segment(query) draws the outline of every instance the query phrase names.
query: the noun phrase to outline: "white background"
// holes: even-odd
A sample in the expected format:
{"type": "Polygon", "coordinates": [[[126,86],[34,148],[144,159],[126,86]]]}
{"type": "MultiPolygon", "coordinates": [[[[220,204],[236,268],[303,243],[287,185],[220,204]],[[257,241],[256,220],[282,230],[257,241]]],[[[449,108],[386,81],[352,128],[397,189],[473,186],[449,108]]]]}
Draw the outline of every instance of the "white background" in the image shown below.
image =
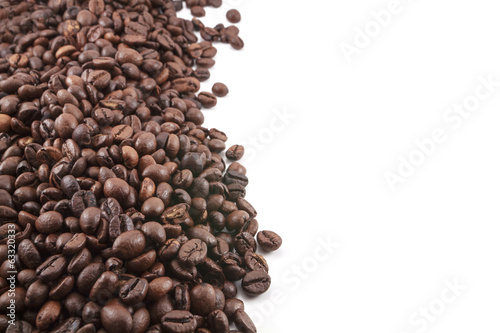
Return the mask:
{"type": "Polygon", "coordinates": [[[246,301],[246,308],[253,316],[261,333],[307,332],[378,333],[453,332],[498,332],[500,328],[499,214],[498,209],[500,182],[500,86],[456,129],[442,118],[448,109],[474,95],[480,76],[500,81],[500,30],[499,7],[496,1],[486,0],[462,1],[400,0],[400,11],[348,62],[340,47],[342,42],[354,45],[357,28],[362,30],[374,20],[370,13],[388,8],[390,0],[299,1],[295,0],[227,0],[221,9],[207,9],[207,17],[202,19],[208,25],[224,22],[226,9],[236,8],[243,14],[239,26],[246,48],[238,52],[225,45],[220,45],[211,79],[203,88],[208,91],[217,80],[226,83],[231,91],[228,97],[220,99],[217,108],[205,111],[207,127],[216,127],[229,134],[228,144],[246,143],[247,151],[257,152],[254,158],[244,160],[250,180],[247,198],[256,207],[261,228],[274,230],[282,235],[284,242],[280,251],[267,255],[273,282],[268,294],[246,301]],[[439,144],[420,166],[392,191],[383,175],[387,172],[397,173],[400,155],[407,160],[418,148],[414,141],[428,139],[437,127],[445,132],[447,140],[439,144]],[[277,129],[273,126],[277,112],[295,116],[277,129]],[[340,246],[329,255],[318,246],[333,239],[340,246]],[[467,287],[455,295],[447,289],[447,281],[467,287]],[[423,319],[418,312],[430,307],[431,319],[423,319]],[[443,292],[448,303],[441,301],[443,292]]]}

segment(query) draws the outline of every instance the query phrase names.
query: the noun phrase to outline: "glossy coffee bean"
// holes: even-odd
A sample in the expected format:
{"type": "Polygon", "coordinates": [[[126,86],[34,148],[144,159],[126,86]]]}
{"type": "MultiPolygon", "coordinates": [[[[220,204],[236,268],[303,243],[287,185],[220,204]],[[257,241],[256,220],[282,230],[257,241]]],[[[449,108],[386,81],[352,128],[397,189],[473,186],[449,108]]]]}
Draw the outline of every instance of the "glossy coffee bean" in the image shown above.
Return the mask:
{"type": "Polygon", "coordinates": [[[116,304],[111,304],[103,307],[100,312],[101,321],[104,328],[107,332],[112,333],[131,333],[133,325],[133,320],[131,315],[128,310],[124,307],[116,304]]]}
{"type": "Polygon", "coordinates": [[[252,295],[259,295],[265,292],[269,289],[271,283],[271,279],[269,275],[263,270],[258,270],[256,271],[252,271],[247,273],[243,279],[241,284],[242,288],[247,294],[252,295]]]}
{"type": "Polygon", "coordinates": [[[257,240],[259,245],[263,250],[268,251],[274,251],[278,249],[279,249],[282,244],[282,240],[280,236],[274,232],[266,230],[262,231],[260,231],[257,235],[257,240]]]}

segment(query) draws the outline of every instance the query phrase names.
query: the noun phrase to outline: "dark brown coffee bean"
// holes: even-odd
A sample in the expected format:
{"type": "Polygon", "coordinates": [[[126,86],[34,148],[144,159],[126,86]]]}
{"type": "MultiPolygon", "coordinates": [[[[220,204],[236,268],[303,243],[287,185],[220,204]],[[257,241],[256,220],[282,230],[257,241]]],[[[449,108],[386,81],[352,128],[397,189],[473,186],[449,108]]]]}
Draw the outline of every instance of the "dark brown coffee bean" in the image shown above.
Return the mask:
{"type": "Polygon", "coordinates": [[[238,10],[234,9],[230,9],[226,14],[226,18],[227,18],[229,22],[233,23],[237,23],[240,22],[241,18],[241,16],[238,10]]]}
{"type": "Polygon", "coordinates": [[[207,283],[203,283],[194,287],[193,287],[190,293],[191,305],[191,311],[195,314],[203,315],[204,316],[208,315],[211,311],[215,310],[216,295],[214,287],[207,283]]]}
{"type": "Polygon", "coordinates": [[[247,268],[252,271],[261,270],[267,271],[268,273],[269,269],[267,262],[264,257],[256,253],[251,251],[247,251],[244,256],[244,261],[247,268]]]}
{"type": "Polygon", "coordinates": [[[37,219],[35,223],[36,228],[40,233],[49,234],[54,233],[58,231],[62,228],[63,224],[63,216],[59,213],[54,211],[50,211],[40,215],[37,219]]]}
{"type": "Polygon", "coordinates": [[[212,91],[215,95],[216,96],[221,97],[225,97],[228,93],[229,92],[227,87],[225,84],[218,82],[212,86],[212,91]]]}
{"type": "Polygon", "coordinates": [[[131,259],[141,254],[144,249],[146,245],[146,239],[144,235],[141,231],[137,230],[130,230],[132,231],[127,231],[119,235],[113,243],[113,251],[117,257],[123,260],[131,259]]]}
{"type": "Polygon", "coordinates": [[[125,181],[119,178],[111,178],[106,180],[103,187],[103,191],[104,195],[108,198],[114,198],[120,202],[125,202],[130,194],[130,188],[129,184],[125,181]]]}
{"type": "Polygon", "coordinates": [[[255,252],[257,248],[257,243],[255,239],[250,233],[246,232],[242,232],[235,236],[234,245],[235,248],[239,254],[243,256],[248,250],[254,251],[255,252]]]}
{"type": "Polygon", "coordinates": [[[266,230],[262,231],[257,234],[257,240],[261,248],[266,251],[274,251],[278,249],[282,244],[282,240],[280,236],[274,232],[266,230]]]}
{"type": "Polygon", "coordinates": [[[165,209],[163,201],[159,198],[155,197],[151,197],[145,201],[144,202],[141,208],[141,213],[142,213],[147,217],[151,218],[152,217],[157,217],[161,215],[161,214],[164,210],[165,209]]]}
{"type": "Polygon", "coordinates": [[[238,330],[239,330],[243,333],[255,333],[258,331],[257,330],[254,324],[248,315],[247,313],[242,310],[237,310],[234,314],[234,321],[238,330]]]}
{"type": "Polygon", "coordinates": [[[113,298],[119,287],[119,278],[115,273],[108,271],[102,273],[90,290],[89,297],[91,300],[103,305],[113,298]]]}
{"type": "Polygon", "coordinates": [[[44,282],[48,282],[52,281],[56,279],[63,274],[65,269],[66,269],[67,263],[66,259],[61,255],[55,255],[50,257],[44,262],[39,266],[38,266],[36,270],[36,274],[40,280],[44,282]]]}
{"type": "Polygon", "coordinates": [[[36,327],[41,330],[46,330],[54,324],[57,320],[61,314],[62,307],[60,302],[51,300],[44,304],[37,314],[36,319],[36,327]]]}
{"type": "Polygon", "coordinates": [[[100,312],[101,320],[103,326],[106,331],[110,333],[131,333],[132,328],[133,324],[133,320],[131,315],[128,310],[124,307],[116,304],[111,304],[103,307],[100,312]]]}
{"type": "Polygon", "coordinates": [[[148,291],[148,284],[147,280],[140,278],[132,278],[127,281],[121,286],[118,294],[121,300],[126,304],[136,304],[142,302],[146,296],[148,291]]]}
{"type": "Polygon", "coordinates": [[[203,107],[207,108],[211,108],[215,106],[217,103],[217,98],[214,94],[207,92],[200,92],[197,98],[203,106],[203,107]]]}
{"type": "Polygon", "coordinates": [[[141,230],[147,238],[148,239],[154,242],[154,243],[161,244],[165,243],[166,239],[166,235],[165,231],[160,223],[156,222],[148,222],[144,224],[143,224],[141,228],[141,230]]]}
{"type": "Polygon", "coordinates": [[[83,232],[87,234],[87,235],[91,235],[95,233],[101,221],[101,212],[99,208],[95,207],[90,207],[85,209],[82,213],[80,217],[80,226],[83,232]]]}
{"type": "Polygon", "coordinates": [[[161,319],[161,326],[165,333],[193,333],[197,327],[196,320],[193,315],[189,311],[177,310],[173,310],[164,315],[161,319]]]}
{"type": "Polygon", "coordinates": [[[207,254],[207,245],[202,241],[198,239],[192,239],[182,245],[178,253],[178,257],[181,262],[186,263],[192,265],[196,265],[202,262],[206,258],[207,254]]]}
{"type": "Polygon", "coordinates": [[[226,315],[222,310],[218,309],[213,311],[208,315],[208,327],[210,328],[211,332],[220,333],[228,333],[229,331],[229,321],[226,315]]]}
{"type": "Polygon", "coordinates": [[[239,160],[243,157],[244,153],[244,147],[240,145],[232,145],[226,152],[226,157],[231,160],[239,160]]]}
{"type": "Polygon", "coordinates": [[[242,281],[242,288],[247,294],[252,295],[259,295],[265,292],[269,289],[271,283],[271,279],[269,275],[263,270],[254,271],[248,272],[245,276],[242,281]]]}

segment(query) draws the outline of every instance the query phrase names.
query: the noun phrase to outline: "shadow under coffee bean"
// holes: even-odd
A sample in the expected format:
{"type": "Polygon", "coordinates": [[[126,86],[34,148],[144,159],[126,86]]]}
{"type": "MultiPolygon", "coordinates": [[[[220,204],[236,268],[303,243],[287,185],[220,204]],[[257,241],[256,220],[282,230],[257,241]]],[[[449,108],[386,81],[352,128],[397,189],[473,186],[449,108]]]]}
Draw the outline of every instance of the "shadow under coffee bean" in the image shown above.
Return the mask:
{"type": "MultiPolygon", "coordinates": [[[[210,78],[218,43],[227,43],[239,50],[245,46],[235,25],[208,27],[199,18],[205,15],[204,6],[221,7],[222,0],[157,1],[52,0],[23,2],[4,0],[0,6],[0,259],[0,332],[149,333],[200,333],[257,332],[256,327],[245,311],[235,283],[241,280],[241,290],[252,297],[266,292],[271,284],[268,264],[258,250],[273,251],[281,247],[282,239],[272,231],[260,231],[255,208],[245,199],[248,180],[245,167],[238,162],[226,163],[244,158],[244,147],[236,144],[226,149],[227,136],[221,130],[204,127],[203,109],[214,107],[230,90],[222,83],[215,83],[210,91],[201,91],[201,82],[210,78]],[[176,13],[186,5],[194,16],[191,20],[179,18],[176,13]],[[9,293],[7,276],[15,271],[15,297],[9,293]],[[17,255],[10,261],[11,236],[15,241],[17,255]],[[6,316],[10,303],[15,302],[15,317],[6,316]],[[238,330],[229,331],[233,323],[238,330]]],[[[226,15],[230,22],[240,22],[239,11],[231,10],[226,15]]]]}

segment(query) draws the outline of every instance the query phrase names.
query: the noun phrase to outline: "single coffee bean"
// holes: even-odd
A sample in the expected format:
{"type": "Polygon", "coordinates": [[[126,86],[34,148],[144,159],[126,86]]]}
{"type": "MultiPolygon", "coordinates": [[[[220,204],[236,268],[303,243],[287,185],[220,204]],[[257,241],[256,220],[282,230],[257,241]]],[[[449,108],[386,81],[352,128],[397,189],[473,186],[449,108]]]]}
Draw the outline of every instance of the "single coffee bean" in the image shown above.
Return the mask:
{"type": "Polygon", "coordinates": [[[258,331],[257,330],[254,324],[248,315],[247,313],[242,310],[237,310],[234,314],[234,321],[238,330],[239,330],[243,333],[255,333],[258,331]]]}
{"type": "Polygon", "coordinates": [[[259,295],[266,292],[269,288],[271,283],[271,279],[269,275],[263,270],[252,271],[247,273],[243,279],[241,284],[242,288],[247,294],[252,295],[259,295]]]}
{"type": "Polygon", "coordinates": [[[131,230],[123,233],[118,236],[113,243],[112,249],[117,257],[123,260],[131,259],[141,254],[144,249],[146,245],[146,239],[144,235],[141,231],[137,230],[131,230]]]}
{"type": "Polygon", "coordinates": [[[195,317],[188,311],[178,310],[174,310],[165,314],[161,319],[161,328],[167,333],[190,333],[195,331],[197,324],[195,317]]]}
{"type": "Polygon", "coordinates": [[[239,160],[243,157],[244,153],[244,147],[240,145],[232,145],[226,152],[226,157],[231,160],[239,160]]]}
{"type": "Polygon", "coordinates": [[[216,97],[225,97],[228,93],[229,92],[227,87],[225,84],[218,82],[212,86],[212,91],[216,97]]]}
{"type": "Polygon", "coordinates": [[[203,315],[204,316],[208,315],[211,311],[215,310],[216,296],[214,287],[206,283],[202,283],[192,288],[190,293],[191,305],[191,311],[195,314],[203,315]]]}
{"type": "Polygon", "coordinates": [[[186,263],[192,265],[196,265],[202,262],[207,256],[207,245],[202,241],[198,239],[192,239],[182,245],[178,253],[178,257],[181,262],[186,263]]]}
{"type": "Polygon", "coordinates": [[[203,106],[203,107],[207,108],[211,108],[215,106],[217,103],[217,99],[215,95],[211,93],[207,92],[200,92],[197,98],[203,106]]]}
{"type": "Polygon", "coordinates": [[[121,286],[118,294],[121,300],[126,304],[136,304],[142,302],[146,296],[148,291],[148,284],[147,280],[140,278],[132,278],[127,281],[121,286]]]}
{"type": "Polygon", "coordinates": [[[226,18],[227,18],[229,22],[233,23],[237,23],[240,22],[241,18],[241,16],[238,10],[234,9],[230,9],[226,14],[226,18]]]}
{"type": "Polygon", "coordinates": [[[35,223],[36,228],[40,233],[49,234],[54,233],[58,231],[62,228],[63,224],[63,216],[59,213],[54,211],[50,211],[40,215],[37,219],[35,223]]]}
{"type": "Polygon", "coordinates": [[[279,249],[282,244],[282,239],[279,235],[274,232],[266,230],[262,231],[257,234],[257,240],[259,245],[263,250],[268,251],[274,251],[278,249],[279,249]]]}
{"type": "Polygon", "coordinates": [[[103,307],[100,312],[101,321],[104,328],[107,332],[112,333],[130,333],[132,329],[133,324],[133,320],[131,315],[128,310],[124,307],[117,304],[111,304],[103,307]]]}

